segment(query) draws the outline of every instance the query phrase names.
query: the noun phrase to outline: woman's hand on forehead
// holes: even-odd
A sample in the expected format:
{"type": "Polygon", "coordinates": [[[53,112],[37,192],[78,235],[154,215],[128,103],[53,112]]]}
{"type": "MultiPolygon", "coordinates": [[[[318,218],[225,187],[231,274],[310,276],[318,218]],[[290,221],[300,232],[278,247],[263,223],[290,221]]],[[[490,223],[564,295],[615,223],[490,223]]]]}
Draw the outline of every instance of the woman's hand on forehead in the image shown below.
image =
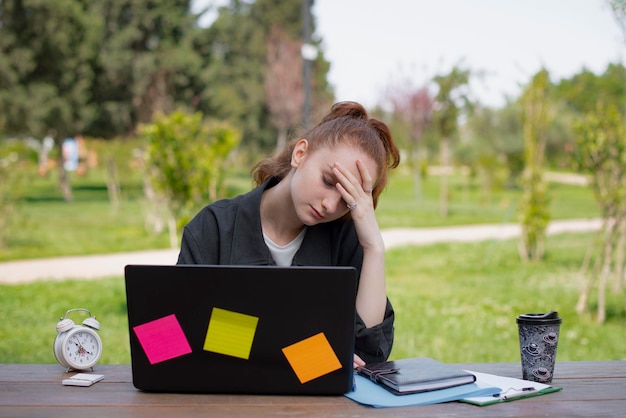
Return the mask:
{"type": "Polygon", "coordinates": [[[372,185],[372,178],[365,164],[361,160],[356,160],[356,167],[358,171],[358,177],[339,162],[334,163],[333,171],[338,181],[337,187],[341,194],[349,209],[355,209],[359,204],[372,203],[371,193],[372,185]]]}

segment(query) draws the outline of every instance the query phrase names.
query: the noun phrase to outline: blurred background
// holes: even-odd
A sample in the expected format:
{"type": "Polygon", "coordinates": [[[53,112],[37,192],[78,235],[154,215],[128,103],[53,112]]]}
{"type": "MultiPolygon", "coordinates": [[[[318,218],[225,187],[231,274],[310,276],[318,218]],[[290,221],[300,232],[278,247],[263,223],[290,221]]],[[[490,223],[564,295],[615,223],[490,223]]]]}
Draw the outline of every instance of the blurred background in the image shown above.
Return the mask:
{"type": "MultiPolygon", "coordinates": [[[[107,0],[0,0],[0,277],[3,262],[57,256],[82,255],[178,247],[182,226],[205,204],[249,190],[251,165],[316,123],[339,100],[359,101],[376,117],[388,123],[402,151],[402,164],[393,174],[377,212],[382,229],[506,223],[520,224],[521,236],[501,259],[498,246],[468,247],[460,250],[479,277],[502,276],[515,269],[521,280],[551,277],[558,271],[567,271],[548,293],[570,292],[559,304],[588,324],[610,322],[623,333],[626,241],[626,75],[624,60],[626,33],[626,3],[622,0],[477,1],[447,0],[107,0]],[[552,220],[600,219],[599,232],[570,236],[551,244],[546,232],[552,220]]],[[[414,249],[391,253],[391,290],[401,299],[415,284],[408,277],[457,248],[447,248],[416,267],[414,249]]],[[[589,340],[581,327],[570,337],[583,349],[589,340]]],[[[601,358],[624,358],[617,343],[601,358]]],[[[119,293],[109,307],[123,317],[119,293]]],[[[432,284],[442,267],[431,264],[433,275],[424,279],[432,284]]],[[[500,314],[508,318],[516,308],[500,301],[506,308],[500,314]]],[[[519,290],[508,288],[501,291],[502,301],[519,290]]],[[[7,304],[0,313],[8,319],[11,307],[7,304]]],[[[609,340],[617,335],[612,328],[607,330],[609,340]]],[[[1,335],[15,337],[15,328],[1,335]]],[[[591,348],[578,356],[589,358],[591,348]]]]}

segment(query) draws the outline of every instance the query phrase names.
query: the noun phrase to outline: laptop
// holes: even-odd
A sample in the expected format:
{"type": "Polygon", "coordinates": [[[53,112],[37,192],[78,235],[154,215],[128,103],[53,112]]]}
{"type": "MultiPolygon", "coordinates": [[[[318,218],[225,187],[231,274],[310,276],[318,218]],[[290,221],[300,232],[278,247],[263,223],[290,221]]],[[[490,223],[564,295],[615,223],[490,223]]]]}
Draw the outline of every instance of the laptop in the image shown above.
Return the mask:
{"type": "Polygon", "coordinates": [[[356,269],[348,267],[211,266],[207,265],[126,265],[125,276],[133,385],[143,391],[246,394],[339,395],[352,390],[356,286],[356,269]]]}

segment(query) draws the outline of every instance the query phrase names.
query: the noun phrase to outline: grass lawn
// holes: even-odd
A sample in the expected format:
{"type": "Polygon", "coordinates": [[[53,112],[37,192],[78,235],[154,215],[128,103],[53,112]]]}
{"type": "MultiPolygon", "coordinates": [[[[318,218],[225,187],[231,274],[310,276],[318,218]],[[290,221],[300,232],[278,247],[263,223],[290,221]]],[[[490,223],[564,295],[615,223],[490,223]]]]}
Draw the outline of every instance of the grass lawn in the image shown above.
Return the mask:
{"type": "MultiPolygon", "coordinates": [[[[9,246],[0,249],[0,261],[37,258],[64,255],[79,255],[165,248],[169,247],[169,239],[166,232],[156,235],[146,230],[144,218],[147,204],[142,195],[141,180],[138,175],[122,185],[123,201],[119,210],[115,211],[109,203],[104,174],[94,169],[85,176],[72,178],[74,201],[70,203],[63,201],[56,185],[56,177],[38,178],[28,188],[25,197],[14,220],[9,246]]],[[[422,199],[416,199],[411,178],[408,172],[398,170],[390,180],[389,185],[380,198],[377,216],[381,228],[402,227],[426,227],[488,223],[516,222],[517,202],[520,194],[520,190],[503,190],[484,195],[477,185],[460,176],[450,177],[450,213],[448,217],[439,216],[438,176],[425,179],[422,199]]],[[[599,216],[591,191],[585,187],[557,184],[551,184],[551,216],[555,219],[589,218],[599,216]]],[[[232,196],[251,189],[251,181],[246,172],[235,172],[227,178],[226,186],[232,196]]]]}
{"type": "MultiPolygon", "coordinates": [[[[517,254],[517,240],[487,242],[472,244],[443,244],[421,247],[408,247],[390,251],[386,261],[387,266],[389,295],[398,313],[396,322],[397,340],[392,356],[398,358],[420,354],[452,362],[491,362],[519,360],[519,346],[515,317],[521,313],[558,311],[563,319],[558,350],[558,360],[609,360],[626,359],[623,343],[626,339],[626,316],[624,296],[609,292],[608,319],[604,325],[596,325],[594,312],[579,316],[575,311],[579,286],[578,272],[585,252],[593,238],[591,234],[565,234],[548,237],[546,260],[540,263],[521,263],[517,254]]],[[[595,304],[595,293],[591,301],[595,304]]]]}
{"type": "MultiPolygon", "coordinates": [[[[623,344],[626,339],[626,317],[623,297],[609,296],[608,321],[602,326],[596,325],[592,314],[579,316],[574,312],[578,286],[576,274],[585,251],[591,240],[590,234],[565,234],[549,237],[547,259],[543,263],[526,264],[519,261],[516,251],[517,240],[466,244],[443,244],[400,248],[389,251],[386,264],[389,296],[396,310],[396,337],[392,357],[429,356],[447,362],[482,362],[519,361],[518,339],[515,318],[519,313],[558,310],[563,319],[557,360],[607,360],[626,359],[623,344]]],[[[89,308],[102,324],[101,335],[105,347],[101,363],[129,363],[128,335],[123,278],[117,277],[92,281],[43,282],[19,285],[0,285],[0,363],[54,363],[52,343],[56,335],[55,324],[68,308],[81,307],[89,308]]]]}
{"type": "Polygon", "coordinates": [[[39,179],[29,186],[24,201],[19,204],[18,210],[13,219],[14,223],[7,248],[0,248],[0,261],[48,257],[64,255],[77,255],[129,251],[157,248],[167,248],[168,238],[165,233],[157,235],[146,231],[144,217],[146,203],[142,197],[142,192],[139,181],[123,186],[124,201],[118,211],[114,210],[108,199],[108,194],[105,181],[100,172],[91,172],[86,176],[73,179],[73,202],[64,202],[56,185],[56,179],[50,178],[39,179]]]}
{"type": "MultiPolygon", "coordinates": [[[[398,248],[389,251],[386,264],[389,296],[396,310],[396,338],[392,357],[429,356],[448,362],[520,361],[515,317],[520,313],[558,310],[563,318],[558,360],[605,360],[626,358],[622,342],[626,340],[626,320],[624,297],[610,292],[607,323],[596,325],[592,314],[579,316],[574,312],[579,286],[577,272],[592,238],[590,234],[552,236],[548,238],[546,259],[540,263],[527,264],[520,262],[517,253],[517,240],[446,244],[398,248]]],[[[137,177],[123,186],[124,200],[119,211],[114,211],[109,203],[102,173],[94,170],[86,176],[72,179],[75,200],[69,203],[62,201],[53,178],[38,179],[29,186],[24,202],[19,208],[9,247],[0,249],[0,261],[64,255],[115,252],[168,247],[167,234],[154,235],[146,231],[144,224],[145,203],[142,198],[141,179],[137,177]]],[[[92,281],[42,282],[18,285],[0,285],[0,363],[53,363],[52,343],[56,335],[55,324],[69,308],[82,307],[89,308],[102,324],[101,336],[105,346],[102,363],[129,363],[127,320],[123,280],[120,276],[92,281]]],[[[416,199],[409,173],[400,171],[395,173],[381,199],[377,214],[381,228],[461,225],[487,223],[515,222],[520,190],[504,190],[484,195],[476,185],[459,176],[450,178],[450,215],[443,219],[438,213],[438,177],[425,179],[422,199],[416,199]]],[[[598,213],[591,191],[585,187],[550,184],[552,219],[594,218],[598,213]]],[[[251,182],[245,173],[237,173],[229,177],[227,185],[233,195],[250,190],[251,182]]]]}
{"type": "MultiPolygon", "coordinates": [[[[412,179],[408,172],[399,170],[391,177],[388,186],[379,199],[379,205],[376,212],[381,228],[402,227],[428,227],[493,223],[517,223],[517,207],[521,194],[520,189],[508,189],[498,190],[485,194],[476,181],[471,181],[462,176],[453,176],[449,178],[449,215],[443,218],[439,213],[439,192],[440,178],[436,176],[428,177],[424,180],[420,199],[417,198],[412,179]]],[[[553,219],[575,219],[597,217],[599,212],[590,188],[573,185],[550,183],[550,214],[553,219]]]]}

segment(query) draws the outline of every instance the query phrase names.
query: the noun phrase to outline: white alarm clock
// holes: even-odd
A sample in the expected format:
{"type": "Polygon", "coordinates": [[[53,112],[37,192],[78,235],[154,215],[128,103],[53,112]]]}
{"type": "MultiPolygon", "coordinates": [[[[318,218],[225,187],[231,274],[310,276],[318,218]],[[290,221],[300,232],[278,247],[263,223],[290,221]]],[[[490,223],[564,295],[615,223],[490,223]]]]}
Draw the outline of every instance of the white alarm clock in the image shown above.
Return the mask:
{"type": "Polygon", "coordinates": [[[97,363],[101,356],[102,352],[102,342],[100,337],[97,332],[100,328],[100,324],[96,319],[87,309],[79,308],[75,308],[67,311],[64,317],[59,320],[56,327],[58,333],[54,342],[53,350],[58,363],[67,368],[67,371],[74,370],[93,370],[93,366],[97,363]],[[77,325],[67,316],[71,313],[77,311],[84,311],[90,316],[84,320],[81,325],[77,325]]]}

